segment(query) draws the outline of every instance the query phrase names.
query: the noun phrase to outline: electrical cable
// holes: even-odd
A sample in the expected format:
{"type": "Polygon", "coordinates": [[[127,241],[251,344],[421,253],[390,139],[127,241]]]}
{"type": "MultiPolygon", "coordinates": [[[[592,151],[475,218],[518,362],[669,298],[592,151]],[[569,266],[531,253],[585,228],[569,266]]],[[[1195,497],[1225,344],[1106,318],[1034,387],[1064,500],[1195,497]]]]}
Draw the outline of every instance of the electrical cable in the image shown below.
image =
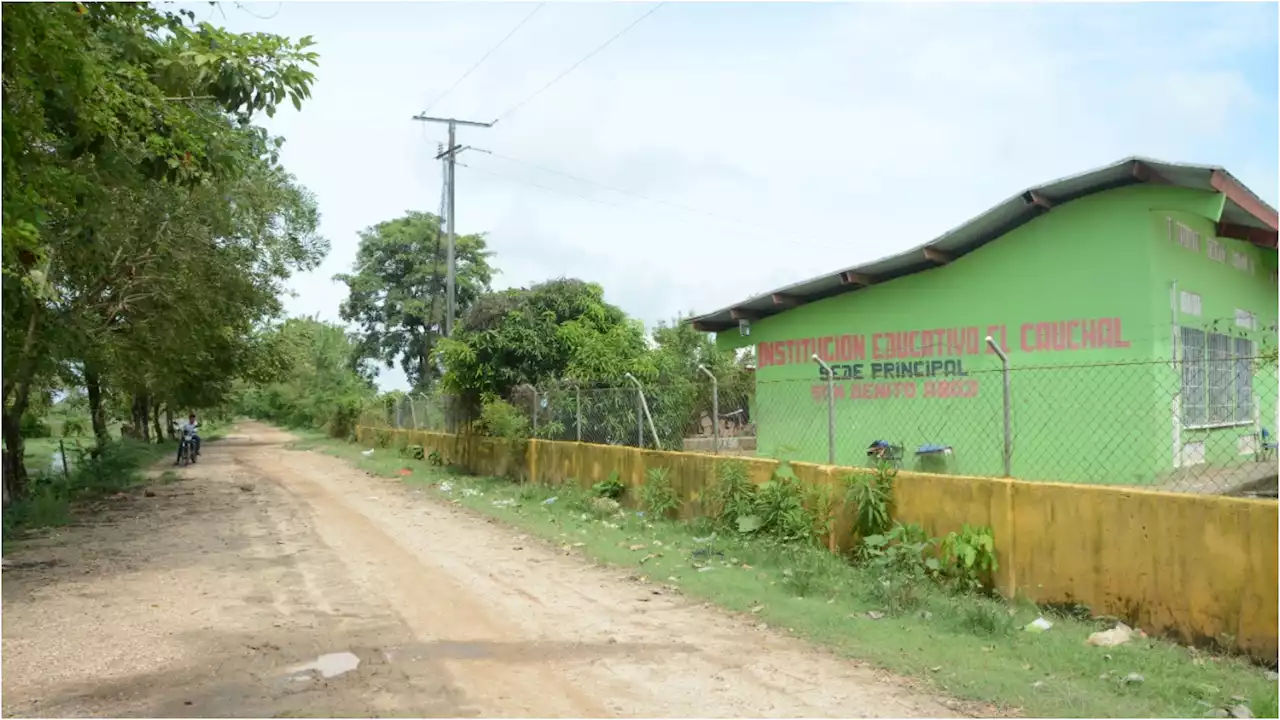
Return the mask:
{"type": "Polygon", "coordinates": [[[656,198],[570,174],[566,172],[542,166],[523,160],[492,151],[475,148],[494,157],[529,167],[544,172],[560,176],[609,191],[668,206],[688,212],[699,214],[718,220],[761,232],[769,233],[775,237],[795,236],[785,231],[739,220],[661,198],[656,198]]]}
{"type": "Polygon", "coordinates": [[[278,2],[275,11],[270,15],[265,17],[258,15],[250,10],[242,3],[236,3],[236,7],[240,10],[260,20],[267,20],[274,19],[281,11],[283,6],[283,2],[278,2]]]}
{"type": "MultiPolygon", "coordinates": [[[[576,198],[584,201],[630,211],[645,213],[643,209],[611,202],[548,186],[511,175],[475,167],[467,167],[470,171],[516,182],[554,193],[558,193],[576,198]]],[[[810,249],[844,249],[833,245],[824,245],[807,242],[791,237],[781,236],[771,232],[766,235],[736,231],[737,235],[758,239],[779,240],[810,249]]],[[[677,217],[672,219],[685,224],[693,224],[677,217]]]]}
{"type": "Polygon", "coordinates": [[[512,106],[507,110],[496,117],[492,124],[496,124],[501,120],[513,114],[526,104],[570,74],[575,70],[654,13],[667,3],[660,2],[598,47],[594,49],[563,72],[529,96],[512,106]]]}
{"type": "Polygon", "coordinates": [[[515,34],[538,12],[545,6],[546,2],[540,3],[517,24],[495,45],[488,51],[460,77],[455,83],[442,93],[424,110],[423,114],[428,113],[436,106],[478,68],[494,53],[499,49],[515,34]]]}

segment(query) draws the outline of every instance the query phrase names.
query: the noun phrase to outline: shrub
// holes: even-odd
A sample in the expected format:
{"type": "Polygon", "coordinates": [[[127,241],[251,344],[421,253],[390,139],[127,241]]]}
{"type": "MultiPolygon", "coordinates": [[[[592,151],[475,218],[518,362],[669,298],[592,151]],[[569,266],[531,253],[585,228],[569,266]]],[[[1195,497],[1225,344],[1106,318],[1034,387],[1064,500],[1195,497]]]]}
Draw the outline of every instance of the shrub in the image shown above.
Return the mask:
{"type": "Polygon", "coordinates": [[[717,482],[708,493],[709,506],[708,515],[722,528],[739,528],[741,518],[749,518],[754,515],[756,487],[750,481],[744,464],[736,461],[725,461],[717,468],[717,482]]]}
{"type": "Polygon", "coordinates": [[[987,527],[975,527],[965,524],[959,533],[950,532],[942,542],[942,554],[947,578],[961,591],[977,591],[991,588],[993,584],[993,574],[999,568],[994,549],[994,538],[991,529],[987,527]]]}
{"type": "Polygon", "coordinates": [[[513,405],[499,398],[492,397],[485,400],[482,405],[480,415],[480,425],[482,432],[490,436],[513,440],[527,439],[529,435],[529,419],[513,405]]]}
{"type": "Polygon", "coordinates": [[[646,474],[646,481],[640,490],[642,509],[655,519],[665,519],[678,515],[681,505],[680,499],[669,478],[667,468],[650,468],[646,474]]]}
{"type": "Polygon", "coordinates": [[[52,431],[45,419],[31,413],[27,413],[22,415],[20,423],[22,434],[24,438],[48,438],[52,436],[52,431]]]}
{"type": "Polygon", "coordinates": [[[918,524],[907,524],[895,523],[887,532],[864,537],[858,551],[860,558],[872,568],[882,574],[896,574],[919,579],[936,576],[941,568],[938,559],[932,556],[932,551],[938,544],[937,538],[930,538],[918,524]]]}
{"type": "Polygon", "coordinates": [[[769,481],[760,486],[755,495],[755,515],[759,517],[759,531],[778,542],[787,543],[805,542],[813,540],[815,520],[804,505],[805,489],[787,461],[781,461],[769,481]]]}
{"type": "Polygon", "coordinates": [[[85,435],[87,430],[84,420],[78,417],[67,417],[63,424],[62,431],[63,438],[76,437],[85,435]]]}
{"type": "Polygon", "coordinates": [[[846,502],[856,509],[854,529],[858,536],[865,537],[884,533],[890,528],[892,515],[893,483],[898,470],[882,459],[877,465],[874,474],[859,473],[846,478],[846,502]]]}
{"type": "Polygon", "coordinates": [[[592,491],[595,496],[610,499],[615,501],[622,496],[625,491],[625,486],[621,481],[618,473],[614,471],[606,479],[593,484],[592,491]]]}

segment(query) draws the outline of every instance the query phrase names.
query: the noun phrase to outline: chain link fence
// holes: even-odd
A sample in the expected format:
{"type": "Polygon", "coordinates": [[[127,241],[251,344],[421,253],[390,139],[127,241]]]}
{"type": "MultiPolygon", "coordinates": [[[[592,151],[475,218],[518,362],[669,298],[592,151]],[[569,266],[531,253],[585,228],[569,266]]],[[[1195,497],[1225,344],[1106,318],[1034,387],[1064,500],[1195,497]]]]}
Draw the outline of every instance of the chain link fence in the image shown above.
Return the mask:
{"type": "MultiPolygon", "coordinates": [[[[865,381],[824,374],[809,380],[759,380],[747,391],[724,392],[706,375],[679,385],[596,387],[563,382],[518,388],[508,400],[524,417],[530,435],[543,439],[861,466],[887,461],[905,470],[1031,480],[1126,485],[1166,491],[1276,497],[1277,371],[1275,358],[1233,358],[1196,361],[1018,367],[948,376],[865,381]]],[[[450,422],[449,398],[413,395],[366,412],[367,424],[455,432],[450,422]]]]}

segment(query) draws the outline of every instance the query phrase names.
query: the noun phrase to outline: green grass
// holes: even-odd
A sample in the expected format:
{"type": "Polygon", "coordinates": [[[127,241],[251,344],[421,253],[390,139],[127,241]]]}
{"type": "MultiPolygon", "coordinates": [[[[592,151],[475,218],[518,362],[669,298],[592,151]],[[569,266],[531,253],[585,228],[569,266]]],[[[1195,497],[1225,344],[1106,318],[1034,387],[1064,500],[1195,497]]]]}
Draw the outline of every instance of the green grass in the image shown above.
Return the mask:
{"type": "MultiPolygon", "coordinates": [[[[76,504],[115,493],[133,490],[148,482],[144,471],[162,460],[176,456],[176,445],[167,441],[159,444],[150,444],[129,439],[117,440],[98,460],[82,459],[80,449],[88,449],[94,444],[91,438],[64,438],[70,472],[53,471],[50,462],[58,449],[58,439],[40,438],[25,442],[28,473],[30,477],[28,491],[25,497],[5,508],[3,516],[3,538],[6,543],[43,529],[66,526],[73,521],[76,504]]],[[[222,436],[221,429],[206,427],[202,440],[206,445],[222,436]]],[[[167,471],[158,478],[161,483],[172,482],[176,475],[167,471]]]]}
{"type": "Polygon", "coordinates": [[[410,468],[406,482],[427,487],[457,503],[609,565],[632,569],[650,581],[678,587],[682,592],[755,617],[761,623],[918,680],[940,692],[960,699],[994,704],[1003,712],[1052,717],[1205,717],[1216,709],[1246,704],[1256,717],[1277,717],[1277,684],[1261,669],[1241,659],[1207,654],[1155,639],[1136,640],[1112,649],[1085,645],[1088,635],[1109,625],[1037,608],[1026,601],[1014,604],[973,596],[953,596],[931,585],[889,585],[824,550],[777,547],[722,534],[712,539],[708,523],[651,523],[631,510],[617,517],[596,518],[588,494],[575,489],[513,484],[507,480],[468,477],[381,449],[365,458],[362,447],[304,432],[294,448],[316,450],[341,457],[374,474],[393,477],[410,468]],[[1045,633],[1029,633],[1021,629],[1042,614],[1055,624],[1045,633]],[[1144,676],[1141,683],[1122,683],[1132,672],[1144,676]]]}

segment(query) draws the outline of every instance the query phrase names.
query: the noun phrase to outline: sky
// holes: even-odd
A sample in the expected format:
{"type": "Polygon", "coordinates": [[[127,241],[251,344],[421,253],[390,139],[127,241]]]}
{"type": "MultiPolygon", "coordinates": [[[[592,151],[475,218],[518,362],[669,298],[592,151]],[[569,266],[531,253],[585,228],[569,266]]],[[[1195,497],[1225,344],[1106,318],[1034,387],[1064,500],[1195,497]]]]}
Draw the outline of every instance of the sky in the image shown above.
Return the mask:
{"type": "MultiPolygon", "coordinates": [[[[1162,160],[1223,166],[1274,207],[1278,189],[1278,16],[1276,3],[1005,4],[666,3],[549,88],[539,90],[650,10],[655,3],[271,2],[179,5],[232,30],[315,38],[320,59],[313,96],[299,113],[290,106],[262,124],[286,140],[281,160],[317,197],[331,253],[320,269],[291,279],[287,311],[336,321],[346,287],[331,277],[351,269],[361,230],[413,210],[439,212],[442,169],[434,157],[445,128],[411,120],[417,112],[497,123],[492,129],[461,128],[458,142],[482,149],[461,154],[457,177],[457,230],[486,233],[498,269],[495,288],[525,286],[557,276],[601,283],[607,299],[650,327],[684,314],[709,312],[786,284],[900,252],[928,241],[1030,186],[1138,155],[1162,160]],[[523,20],[517,32],[451,91],[445,92],[523,20]]],[[[407,388],[398,367],[378,379],[384,389],[407,388]]]]}

